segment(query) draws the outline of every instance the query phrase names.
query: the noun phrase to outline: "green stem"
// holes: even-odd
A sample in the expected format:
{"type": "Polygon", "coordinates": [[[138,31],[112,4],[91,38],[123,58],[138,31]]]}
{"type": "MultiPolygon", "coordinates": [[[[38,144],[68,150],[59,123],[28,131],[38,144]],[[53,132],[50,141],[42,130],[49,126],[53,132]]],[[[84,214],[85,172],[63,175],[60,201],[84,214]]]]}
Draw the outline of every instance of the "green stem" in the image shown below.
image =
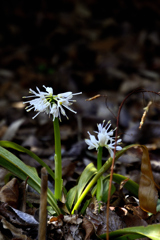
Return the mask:
{"type": "MultiPolygon", "coordinates": [[[[101,201],[102,197],[103,188],[102,177],[102,175],[97,181],[97,191],[96,196],[98,201],[101,201]]],[[[98,149],[97,164],[97,171],[99,171],[101,169],[102,165],[102,155],[103,147],[99,147],[98,149]]]]}
{"type": "MultiPolygon", "coordinates": [[[[100,178],[103,173],[111,167],[112,161],[113,159],[110,157],[101,168],[90,182],[85,189],[79,198],[74,207],[71,214],[74,214],[75,211],[78,210],[79,206],[87,194],[90,190],[96,183],[99,178],[100,178]]],[[[116,160],[125,152],[130,148],[138,145],[134,144],[123,148],[122,150],[117,152],[116,155],[115,160],[116,160]]]]}
{"type": "Polygon", "coordinates": [[[57,200],[61,200],[62,188],[62,182],[63,184],[62,175],[62,171],[61,154],[61,142],[60,135],[59,122],[58,118],[55,118],[54,123],[54,130],[55,146],[55,197],[57,200]]]}

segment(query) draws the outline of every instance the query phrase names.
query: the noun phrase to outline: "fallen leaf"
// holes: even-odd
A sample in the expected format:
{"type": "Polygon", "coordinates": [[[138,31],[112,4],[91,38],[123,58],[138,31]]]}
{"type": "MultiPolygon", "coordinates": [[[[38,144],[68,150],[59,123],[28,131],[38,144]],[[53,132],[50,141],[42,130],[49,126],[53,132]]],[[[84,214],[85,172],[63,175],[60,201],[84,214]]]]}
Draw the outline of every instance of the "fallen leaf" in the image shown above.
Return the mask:
{"type": "Polygon", "coordinates": [[[94,232],[94,227],[92,223],[90,222],[92,221],[90,221],[86,218],[84,216],[82,226],[85,230],[86,233],[85,238],[84,240],[86,240],[90,239],[92,235],[94,232]]]}
{"type": "Polygon", "coordinates": [[[66,222],[72,224],[80,224],[82,221],[82,219],[77,216],[79,215],[74,215],[76,214],[69,216],[70,215],[65,215],[64,218],[64,222],[66,222]]]}
{"type": "Polygon", "coordinates": [[[10,125],[5,133],[2,138],[2,140],[4,140],[11,141],[14,137],[16,135],[17,131],[24,121],[26,119],[22,118],[20,119],[19,119],[15,121],[10,125]]]}
{"type": "Polygon", "coordinates": [[[5,219],[3,217],[1,221],[3,225],[4,230],[5,229],[11,230],[10,231],[14,237],[18,238],[19,239],[23,239],[21,240],[25,239],[28,239],[26,235],[23,234],[23,230],[20,228],[18,228],[14,226],[5,219]]]}
{"type": "Polygon", "coordinates": [[[158,195],[157,186],[155,182],[154,181],[151,166],[150,162],[149,153],[147,147],[143,145],[139,146],[143,149],[143,152],[141,166],[141,174],[139,188],[139,199],[140,207],[145,211],[147,211],[155,214],[156,212],[156,208],[158,199],[158,195]]]}
{"type": "MultiPolygon", "coordinates": [[[[106,228],[107,219],[106,218],[106,206],[105,206],[102,208],[100,213],[96,213],[93,211],[95,207],[93,202],[92,202],[86,210],[85,218],[86,218],[93,224],[95,231],[96,234],[98,235],[105,234],[107,229],[106,228]]],[[[114,231],[118,229],[126,227],[125,226],[125,224],[119,216],[113,211],[112,211],[109,209],[110,212],[109,213],[110,216],[109,221],[109,231],[114,231]]]]}
{"type": "Polygon", "coordinates": [[[18,183],[16,178],[13,178],[12,180],[7,183],[7,184],[3,186],[0,192],[0,201],[7,203],[11,206],[15,208],[19,207],[18,206],[19,190],[19,188],[18,183]]]}
{"type": "Polygon", "coordinates": [[[148,222],[148,224],[160,223],[160,212],[157,212],[157,214],[151,216],[151,217],[148,222]]]}
{"type": "Polygon", "coordinates": [[[142,219],[139,217],[135,215],[133,215],[129,213],[127,213],[127,215],[123,217],[124,222],[125,222],[127,227],[140,226],[146,226],[148,225],[146,221],[143,219],[142,219]]]}

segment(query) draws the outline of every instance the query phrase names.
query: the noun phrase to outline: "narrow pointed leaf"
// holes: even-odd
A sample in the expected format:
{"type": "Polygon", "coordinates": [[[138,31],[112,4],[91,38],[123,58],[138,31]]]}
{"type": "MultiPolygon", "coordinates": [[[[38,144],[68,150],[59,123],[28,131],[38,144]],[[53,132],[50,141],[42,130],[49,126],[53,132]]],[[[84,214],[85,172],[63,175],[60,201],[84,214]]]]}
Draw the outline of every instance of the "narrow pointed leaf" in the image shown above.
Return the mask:
{"type": "MultiPolygon", "coordinates": [[[[107,202],[108,200],[109,183],[109,176],[108,178],[104,178],[103,181],[103,189],[102,200],[103,202],[107,202]]],[[[92,197],[96,194],[97,189],[97,185],[95,185],[92,189],[91,191],[92,197]]],[[[112,183],[111,188],[111,196],[112,196],[116,189],[114,185],[112,183]]]]}
{"type": "Polygon", "coordinates": [[[77,186],[76,186],[72,188],[71,188],[67,194],[66,201],[66,206],[67,206],[69,211],[71,211],[71,209],[75,199],[77,191],[77,186]]]}
{"type": "Polygon", "coordinates": [[[140,234],[128,234],[118,237],[116,237],[115,240],[134,240],[141,239],[142,237],[142,240],[144,236],[140,234]]]}
{"type": "Polygon", "coordinates": [[[54,173],[49,167],[49,166],[42,161],[38,156],[29,150],[13,142],[7,141],[0,141],[0,146],[7,148],[11,148],[20,152],[23,152],[27,154],[37,161],[39,164],[46,168],[48,172],[52,177],[53,179],[55,178],[54,173]]]}
{"type": "MultiPolygon", "coordinates": [[[[41,180],[32,168],[23,163],[21,160],[7,150],[0,146],[0,165],[8,170],[18,177],[23,180],[26,180],[28,176],[29,177],[27,181],[29,185],[35,189],[39,194],[41,190],[41,180]]],[[[48,188],[47,195],[47,200],[48,202],[59,216],[60,213],[60,210],[58,206],[57,205],[56,201],[52,192],[48,188]]]]}
{"type": "Polygon", "coordinates": [[[77,193],[76,200],[78,200],[85,187],[88,183],[93,177],[97,172],[97,169],[95,167],[93,163],[88,164],[87,166],[82,173],[79,180],[77,187],[77,193]]]}
{"type": "MultiPolygon", "coordinates": [[[[152,224],[154,225],[149,225],[145,227],[143,226],[139,226],[126,228],[114,231],[114,232],[109,233],[109,239],[112,240],[119,240],[136,239],[141,237],[147,237],[153,240],[159,240],[160,238],[160,224],[152,224]]],[[[104,234],[100,236],[102,239],[106,239],[106,234],[104,234]]]]}
{"type": "MultiPolygon", "coordinates": [[[[105,180],[103,184],[103,190],[102,201],[106,203],[107,203],[108,199],[109,184],[109,180],[105,180]]],[[[115,186],[112,184],[111,187],[111,197],[113,194],[116,190],[115,186]]]]}

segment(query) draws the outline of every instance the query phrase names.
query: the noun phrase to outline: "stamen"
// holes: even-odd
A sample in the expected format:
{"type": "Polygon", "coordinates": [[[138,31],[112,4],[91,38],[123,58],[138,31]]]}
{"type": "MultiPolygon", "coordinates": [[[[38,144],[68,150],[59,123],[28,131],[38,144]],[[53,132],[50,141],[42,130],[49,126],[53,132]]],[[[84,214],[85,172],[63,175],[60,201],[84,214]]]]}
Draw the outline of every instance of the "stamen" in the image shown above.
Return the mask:
{"type": "Polygon", "coordinates": [[[39,111],[33,118],[32,116],[32,119],[36,118],[40,113],[39,111]]]}

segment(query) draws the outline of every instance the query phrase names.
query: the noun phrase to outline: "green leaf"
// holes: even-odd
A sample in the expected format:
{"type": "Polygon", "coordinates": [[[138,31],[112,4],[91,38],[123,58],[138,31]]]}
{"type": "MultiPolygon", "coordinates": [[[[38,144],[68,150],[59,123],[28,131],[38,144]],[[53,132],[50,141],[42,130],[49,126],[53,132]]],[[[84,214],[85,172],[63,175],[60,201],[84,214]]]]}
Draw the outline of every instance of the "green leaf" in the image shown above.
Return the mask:
{"type": "MultiPolygon", "coordinates": [[[[136,197],[138,198],[138,193],[139,185],[133,181],[129,179],[125,184],[124,187],[126,189],[130,192],[136,197]]],[[[119,174],[115,174],[114,172],[113,177],[113,181],[114,181],[119,184],[126,179],[128,179],[128,177],[123,176],[119,174]]],[[[110,175],[109,175],[105,178],[108,179],[110,178],[110,175]]]]}
{"type": "Polygon", "coordinates": [[[77,191],[77,186],[75,186],[69,190],[67,194],[66,201],[66,205],[69,211],[71,212],[71,209],[75,199],[77,191]]]}
{"type": "Polygon", "coordinates": [[[80,212],[80,215],[84,215],[86,211],[86,209],[89,205],[92,199],[88,199],[90,200],[86,200],[80,212]]]}
{"type": "Polygon", "coordinates": [[[143,238],[143,235],[139,234],[128,234],[115,238],[117,240],[132,240],[139,239],[143,238]]]}
{"type": "Polygon", "coordinates": [[[160,212],[160,199],[158,199],[157,204],[156,211],[159,212],[160,212]]]}
{"type": "Polygon", "coordinates": [[[95,164],[91,163],[87,165],[87,166],[82,173],[79,180],[77,187],[77,192],[76,201],[78,200],[85,187],[88,183],[93,177],[97,172],[97,170],[94,165],[95,164]]]}
{"type": "MultiPolygon", "coordinates": [[[[103,181],[103,187],[102,200],[103,202],[107,202],[108,200],[108,194],[109,186],[109,182],[108,178],[109,178],[108,176],[104,178],[103,181]]],[[[93,197],[95,194],[97,189],[97,185],[95,185],[92,189],[91,193],[93,197]]],[[[112,196],[116,189],[113,183],[111,186],[111,196],[112,196]]]]}
{"type": "MultiPolygon", "coordinates": [[[[105,181],[104,179],[103,188],[102,201],[106,203],[107,203],[108,199],[109,184],[109,180],[107,178],[105,181]]],[[[115,186],[112,184],[111,187],[111,197],[113,194],[116,190],[115,186]]]]}
{"type": "MultiPolygon", "coordinates": [[[[0,146],[0,165],[8,170],[14,174],[18,177],[23,180],[26,180],[28,177],[27,183],[32,187],[39,193],[41,192],[41,180],[35,172],[35,169],[30,167],[25,164],[18,158],[13,154],[7,150],[0,146]]],[[[48,202],[53,208],[57,214],[58,215],[60,214],[60,210],[55,199],[54,200],[54,196],[50,189],[48,189],[47,196],[47,200],[48,202]]]]}
{"type": "Polygon", "coordinates": [[[53,171],[49,168],[49,166],[42,161],[38,156],[29,150],[13,142],[7,141],[0,141],[0,146],[7,148],[11,148],[20,152],[24,152],[30,156],[34,159],[41,165],[46,168],[46,169],[50,175],[51,175],[54,180],[55,178],[53,171]]]}
{"type": "MultiPolygon", "coordinates": [[[[154,225],[149,225],[145,227],[143,226],[139,226],[126,228],[114,231],[114,232],[109,233],[109,239],[112,240],[122,240],[135,239],[145,237],[147,237],[153,240],[159,240],[160,238],[160,224],[152,224],[154,225]]],[[[106,234],[104,234],[100,236],[102,239],[106,239],[106,234]]]]}

